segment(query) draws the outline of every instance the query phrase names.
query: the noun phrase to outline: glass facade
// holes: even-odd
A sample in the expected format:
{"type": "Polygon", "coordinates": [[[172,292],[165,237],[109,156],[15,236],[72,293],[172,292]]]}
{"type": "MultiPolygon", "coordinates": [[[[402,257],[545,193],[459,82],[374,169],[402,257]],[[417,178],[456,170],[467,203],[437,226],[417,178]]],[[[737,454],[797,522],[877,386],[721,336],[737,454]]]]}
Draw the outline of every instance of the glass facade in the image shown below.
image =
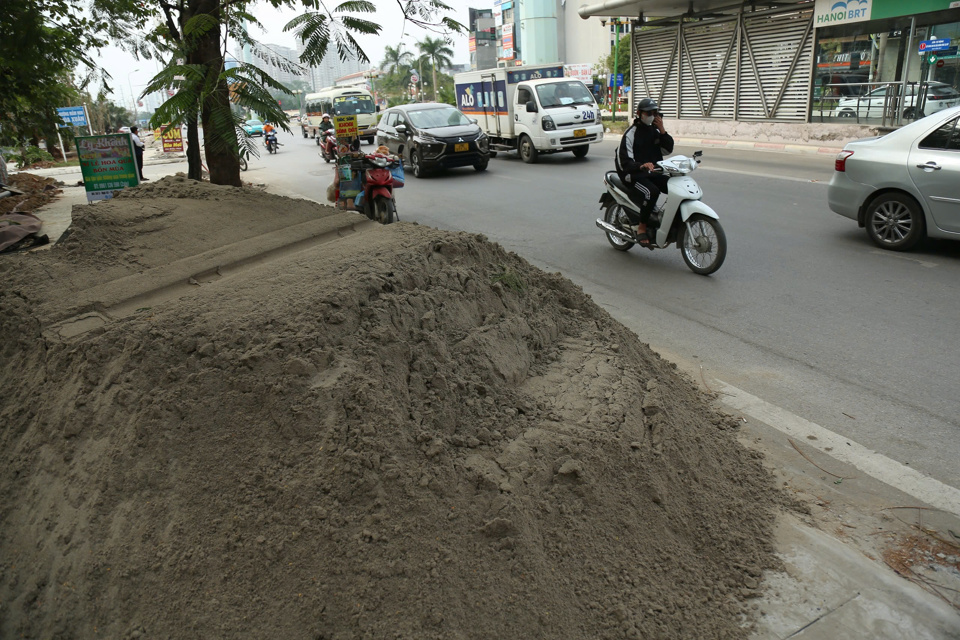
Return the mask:
{"type": "Polygon", "coordinates": [[[814,49],[813,87],[810,118],[812,122],[855,122],[874,125],[895,126],[952,106],[960,105],[960,58],[956,49],[960,39],[960,8],[917,14],[914,22],[909,15],[817,27],[814,49]],[[919,55],[919,42],[934,39],[949,39],[950,49],[919,55]]]}

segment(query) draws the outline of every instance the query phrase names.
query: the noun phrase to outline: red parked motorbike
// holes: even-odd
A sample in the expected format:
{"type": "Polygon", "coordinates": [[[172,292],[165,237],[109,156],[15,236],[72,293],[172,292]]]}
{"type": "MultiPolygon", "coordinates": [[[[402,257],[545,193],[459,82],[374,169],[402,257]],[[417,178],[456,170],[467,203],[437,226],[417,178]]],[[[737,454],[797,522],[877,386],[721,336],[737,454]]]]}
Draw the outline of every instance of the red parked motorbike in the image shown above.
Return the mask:
{"type": "Polygon", "coordinates": [[[321,133],[317,143],[321,145],[321,154],[324,160],[328,163],[337,159],[337,143],[335,133],[333,130],[328,130],[321,133]]]}
{"type": "Polygon", "coordinates": [[[399,156],[375,154],[360,155],[350,161],[351,170],[362,176],[362,196],[357,204],[361,207],[361,211],[370,219],[387,225],[398,220],[393,189],[402,187],[404,183],[402,163],[399,156]]]}

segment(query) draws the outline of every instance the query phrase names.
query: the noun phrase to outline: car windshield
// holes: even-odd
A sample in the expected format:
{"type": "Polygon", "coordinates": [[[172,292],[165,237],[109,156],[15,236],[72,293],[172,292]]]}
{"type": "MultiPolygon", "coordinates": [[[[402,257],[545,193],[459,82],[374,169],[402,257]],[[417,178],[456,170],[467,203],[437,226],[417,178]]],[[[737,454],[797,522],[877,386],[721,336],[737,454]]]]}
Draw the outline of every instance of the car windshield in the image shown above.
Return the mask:
{"type": "Polygon", "coordinates": [[[406,115],[415,127],[419,129],[429,129],[453,126],[459,126],[471,124],[471,121],[457,109],[453,107],[441,107],[439,108],[430,108],[408,111],[406,115]]]}
{"type": "Polygon", "coordinates": [[[250,126],[262,126],[262,122],[258,120],[248,120],[246,124],[250,126]]]}
{"type": "Polygon", "coordinates": [[[372,98],[365,96],[342,96],[334,99],[334,111],[335,115],[348,115],[371,114],[375,112],[375,107],[372,98]]]}
{"type": "Polygon", "coordinates": [[[551,108],[564,106],[593,104],[594,100],[592,95],[580,81],[568,81],[537,85],[536,89],[540,102],[544,108],[551,108]]]}

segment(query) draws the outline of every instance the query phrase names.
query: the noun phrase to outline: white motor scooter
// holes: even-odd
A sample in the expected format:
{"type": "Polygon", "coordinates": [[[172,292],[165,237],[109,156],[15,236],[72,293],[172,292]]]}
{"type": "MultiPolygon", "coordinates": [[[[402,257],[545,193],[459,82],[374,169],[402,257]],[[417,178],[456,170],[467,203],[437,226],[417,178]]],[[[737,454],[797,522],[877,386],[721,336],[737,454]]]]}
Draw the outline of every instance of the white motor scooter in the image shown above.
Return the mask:
{"type": "MultiPolygon", "coordinates": [[[[646,229],[651,242],[647,245],[640,245],[652,250],[665,248],[675,241],[686,264],[694,272],[703,275],[712,274],[720,268],[726,256],[726,239],[717,214],[713,209],[701,202],[702,191],[696,181],[688,175],[697,168],[702,152],[698,151],[691,157],[677,155],[658,162],[659,169],[655,172],[669,176],[666,202],[652,213],[646,229]]],[[[623,183],[615,171],[606,172],[604,180],[606,188],[599,201],[602,208],[606,209],[604,217],[596,220],[596,225],[605,232],[609,242],[616,250],[627,251],[639,242],[631,229],[626,208],[639,215],[641,205],[629,197],[635,190],[623,183]]]]}

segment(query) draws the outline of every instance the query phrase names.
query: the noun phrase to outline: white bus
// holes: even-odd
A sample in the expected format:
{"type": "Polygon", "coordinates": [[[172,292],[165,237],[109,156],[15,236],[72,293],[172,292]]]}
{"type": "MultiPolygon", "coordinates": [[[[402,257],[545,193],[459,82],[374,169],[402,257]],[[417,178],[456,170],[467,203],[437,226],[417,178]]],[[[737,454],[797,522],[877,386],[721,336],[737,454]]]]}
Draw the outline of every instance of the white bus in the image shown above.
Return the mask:
{"type": "Polygon", "coordinates": [[[375,104],[372,94],[363,87],[328,87],[317,93],[308,94],[305,98],[305,113],[301,125],[303,136],[316,138],[319,146],[318,127],[325,112],[332,118],[337,115],[356,115],[360,136],[364,141],[372,143],[375,136],[376,114],[379,109],[375,104]]]}

